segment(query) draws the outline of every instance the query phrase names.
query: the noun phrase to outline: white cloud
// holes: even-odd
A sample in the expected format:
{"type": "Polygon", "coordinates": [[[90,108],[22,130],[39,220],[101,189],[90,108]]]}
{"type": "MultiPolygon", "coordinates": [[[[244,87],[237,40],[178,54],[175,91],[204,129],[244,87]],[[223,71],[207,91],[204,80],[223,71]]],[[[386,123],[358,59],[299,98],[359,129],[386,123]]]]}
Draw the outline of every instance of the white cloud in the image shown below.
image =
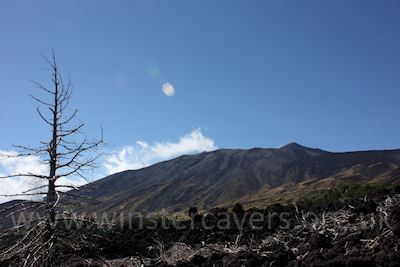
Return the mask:
{"type": "Polygon", "coordinates": [[[23,173],[32,172],[39,173],[39,174],[43,173],[47,170],[46,166],[40,163],[39,157],[33,156],[19,157],[15,157],[19,154],[14,151],[0,151],[0,166],[7,172],[11,174],[23,173]]]}
{"type": "MultiPolygon", "coordinates": [[[[0,195],[12,195],[19,194],[26,191],[39,186],[44,185],[44,181],[30,177],[23,177],[19,178],[8,178],[0,179],[0,195]]],[[[0,196],[0,203],[6,202],[15,199],[37,199],[41,196],[11,196],[13,197],[0,196]]],[[[0,174],[0,176],[5,176],[5,174],[0,174]]],[[[38,191],[40,190],[36,190],[36,192],[38,191]]]]}
{"type": "Polygon", "coordinates": [[[168,142],[164,143],[157,143],[150,147],[150,152],[151,150],[152,157],[157,158],[165,159],[184,154],[195,152],[199,152],[215,150],[214,142],[211,138],[204,137],[200,129],[196,129],[190,133],[180,138],[179,143],[172,143],[168,142]]]}
{"type": "Polygon", "coordinates": [[[211,139],[203,135],[200,129],[196,129],[190,133],[180,137],[179,141],[175,143],[171,142],[158,142],[150,145],[146,142],[142,141],[137,141],[135,146],[126,146],[119,151],[108,157],[104,165],[110,175],[111,174],[130,169],[137,169],[145,167],[160,161],[169,159],[180,155],[206,151],[211,151],[216,149],[215,142],[211,139]]]}
{"type": "Polygon", "coordinates": [[[143,161],[139,155],[144,153],[140,151],[140,146],[141,145],[137,144],[136,148],[132,146],[126,146],[119,151],[108,157],[104,165],[108,172],[108,174],[112,174],[118,172],[130,169],[139,169],[148,165],[143,161]]]}
{"type": "MultiPolygon", "coordinates": [[[[48,174],[48,167],[40,162],[40,158],[35,156],[21,157],[12,157],[18,154],[14,151],[0,151],[0,155],[5,155],[0,157],[0,166],[1,170],[0,177],[10,175],[33,173],[36,174],[48,174]]],[[[48,185],[46,180],[33,177],[15,177],[13,178],[0,178],[0,195],[10,195],[19,194],[30,189],[44,185],[48,185]]],[[[87,182],[83,179],[71,179],[64,177],[57,180],[57,184],[62,185],[69,185],[80,186],[87,182]]],[[[1,203],[15,199],[36,199],[41,196],[22,196],[6,197],[0,196],[0,203],[1,203]]],[[[45,192],[47,188],[44,188],[36,191],[45,192]]]]}
{"type": "Polygon", "coordinates": [[[164,83],[162,87],[162,91],[163,91],[165,95],[169,96],[169,97],[174,95],[175,94],[175,90],[173,86],[169,83],[164,83]]]}

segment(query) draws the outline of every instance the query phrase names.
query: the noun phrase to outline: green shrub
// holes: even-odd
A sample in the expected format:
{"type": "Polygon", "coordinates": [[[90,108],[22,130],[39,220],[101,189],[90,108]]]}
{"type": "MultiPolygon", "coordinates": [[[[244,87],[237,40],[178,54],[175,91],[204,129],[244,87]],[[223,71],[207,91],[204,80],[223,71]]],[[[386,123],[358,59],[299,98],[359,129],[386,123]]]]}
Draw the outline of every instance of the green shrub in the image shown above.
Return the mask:
{"type": "Polygon", "coordinates": [[[326,191],[321,191],[313,193],[306,197],[296,202],[296,204],[304,208],[314,208],[325,207],[329,205],[333,205],[334,206],[346,199],[362,197],[367,196],[365,195],[387,194],[395,191],[395,185],[388,183],[367,183],[365,184],[342,184],[330,189],[326,191]]]}

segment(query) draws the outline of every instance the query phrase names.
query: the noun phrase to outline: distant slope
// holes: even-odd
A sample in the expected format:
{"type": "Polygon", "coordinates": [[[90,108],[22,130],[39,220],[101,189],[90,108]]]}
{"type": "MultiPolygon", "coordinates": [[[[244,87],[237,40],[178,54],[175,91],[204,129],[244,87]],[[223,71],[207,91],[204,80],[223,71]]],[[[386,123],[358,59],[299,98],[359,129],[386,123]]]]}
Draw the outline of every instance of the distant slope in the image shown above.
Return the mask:
{"type": "Polygon", "coordinates": [[[387,182],[400,183],[400,150],[351,152],[345,153],[333,153],[321,150],[304,147],[295,143],[291,143],[278,149],[271,149],[255,148],[247,150],[235,149],[224,149],[192,155],[188,155],[160,163],[138,170],[126,171],[109,176],[84,186],[71,193],[91,198],[96,200],[79,200],[76,209],[80,211],[91,212],[142,212],[159,211],[164,208],[168,211],[180,211],[195,206],[204,209],[224,205],[228,206],[238,202],[251,206],[259,206],[278,201],[283,202],[292,201],[310,192],[329,188],[334,185],[341,183],[364,182],[387,182]]]}

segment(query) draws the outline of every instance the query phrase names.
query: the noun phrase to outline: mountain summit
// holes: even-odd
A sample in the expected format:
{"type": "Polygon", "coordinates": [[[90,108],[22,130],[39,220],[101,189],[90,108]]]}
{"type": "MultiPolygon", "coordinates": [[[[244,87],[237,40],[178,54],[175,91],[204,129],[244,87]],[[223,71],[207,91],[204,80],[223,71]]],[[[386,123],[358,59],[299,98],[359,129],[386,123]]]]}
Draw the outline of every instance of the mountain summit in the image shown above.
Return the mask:
{"type": "Polygon", "coordinates": [[[248,206],[257,206],[269,204],[275,202],[290,202],[313,191],[324,190],[339,183],[368,182],[391,182],[400,183],[400,150],[334,153],[302,146],[296,143],[291,143],[278,149],[253,148],[248,150],[240,149],[224,149],[192,155],[183,156],[167,161],[158,163],[143,169],[120,172],[81,187],[79,191],[72,191],[73,194],[93,198],[89,201],[78,201],[78,210],[87,211],[108,212],[117,211],[132,212],[136,211],[141,212],[159,211],[164,208],[168,211],[181,211],[195,205],[201,209],[207,209],[218,206],[230,206],[238,202],[248,206]]]}
{"type": "Polygon", "coordinates": [[[290,142],[292,143],[289,143],[281,147],[280,149],[284,149],[297,150],[309,150],[310,148],[305,147],[295,142],[290,142]]]}
{"type": "Polygon", "coordinates": [[[303,146],[295,142],[291,142],[281,147],[280,149],[294,150],[297,151],[305,151],[317,153],[321,153],[326,152],[326,151],[319,149],[311,148],[303,146]]]}

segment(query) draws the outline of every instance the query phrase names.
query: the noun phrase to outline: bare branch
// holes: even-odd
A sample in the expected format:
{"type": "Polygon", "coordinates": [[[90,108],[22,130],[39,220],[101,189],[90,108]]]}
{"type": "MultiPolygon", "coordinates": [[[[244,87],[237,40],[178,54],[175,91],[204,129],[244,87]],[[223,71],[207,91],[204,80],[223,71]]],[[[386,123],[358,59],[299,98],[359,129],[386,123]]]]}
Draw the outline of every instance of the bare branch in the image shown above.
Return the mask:
{"type": "Polygon", "coordinates": [[[77,174],[80,175],[79,171],[83,170],[84,167],[93,167],[92,163],[93,163],[101,156],[97,156],[99,157],[96,157],[86,161],[76,165],[78,166],[76,167],[71,171],[70,172],[59,175],[56,176],[57,179],[61,177],[64,177],[69,176],[73,174],[77,174]]]}
{"type": "Polygon", "coordinates": [[[35,174],[27,173],[25,174],[17,174],[4,176],[0,176],[0,179],[10,178],[21,177],[35,177],[41,179],[50,179],[50,177],[48,176],[35,174]]]}
{"type": "Polygon", "coordinates": [[[58,166],[58,168],[63,168],[69,166],[75,161],[78,156],[86,151],[90,150],[98,146],[102,141],[98,141],[97,143],[94,143],[90,145],[86,146],[84,146],[86,143],[86,137],[82,142],[80,146],[76,148],[75,155],[72,156],[70,160],[66,163],[58,166]]]}
{"type": "Polygon", "coordinates": [[[71,185],[66,185],[60,184],[62,185],[56,185],[56,188],[69,188],[79,191],[79,188],[77,186],[71,185]]]}
{"type": "MultiPolygon", "coordinates": [[[[33,212],[39,211],[38,210],[43,207],[43,202],[36,202],[32,205],[27,207],[24,207],[18,210],[12,212],[1,218],[0,219],[0,220],[4,220],[16,214],[23,213],[21,212],[27,211],[31,209],[35,208],[37,209],[33,212]]],[[[31,223],[30,221],[29,223],[31,223]]]]}
{"type": "Polygon", "coordinates": [[[68,192],[59,191],[60,194],[67,196],[74,197],[87,200],[97,200],[92,198],[79,195],[72,194],[68,192]]]}
{"type": "Polygon", "coordinates": [[[23,196],[28,196],[41,195],[45,195],[48,193],[46,192],[38,192],[36,193],[27,193],[11,194],[0,194],[0,196],[4,197],[8,197],[23,196]]]}
{"type": "Polygon", "coordinates": [[[30,234],[35,230],[37,229],[35,228],[33,228],[27,232],[22,239],[23,240],[21,240],[13,246],[8,249],[2,253],[6,254],[12,250],[13,249],[17,247],[21,244],[22,244],[23,241],[27,239],[30,234]]]}
{"type": "Polygon", "coordinates": [[[21,193],[25,193],[23,194],[27,193],[40,189],[49,187],[47,186],[49,185],[43,185],[41,186],[40,186],[27,190],[21,193]]]}
{"type": "Polygon", "coordinates": [[[66,121],[60,122],[59,121],[59,125],[63,125],[69,123],[76,115],[78,111],[76,108],[74,112],[68,119],[64,120],[66,121]]]}
{"type": "MultiPolygon", "coordinates": [[[[32,80],[28,80],[33,83],[34,83],[34,84],[48,93],[53,95],[56,94],[52,91],[46,88],[46,87],[39,83],[32,80]]],[[[49,106],[53,106],[52,104],[48,104],[49,106]]]]}
{"type": "Polygon", "coordinates": [[[83,123],[81,124],[77,127],[71,130],[62,130],[61,134],[58,135],[58,137],[62,137],[60,138],[68,136],[77,132],[84,126],[84,123],[83,123]]]}
{"type": "MultiPolygon", "coordinates": [[[[38,152],[36,153],[43,152],[47,152],[47,151],[46,147],[43,146],[38,148],[34,148],[25,146],[17,145],[13,145],[13,147],[23,150],[27,151],[38,152]]],[[[18,153],[16,156],[17,157],[22,157],[26,155],[24,154],[18,153]]]]}
{"type": "MultiPolygon", "coordinates": [[[[30,152],[24,153],[8,154],[0,153],[0,158],[19,158],[24,157],[35,156],[41,153],[44,153],[45,151],[46,150],[37,151],[35,152],[33,148],[31,154],[30,152]]],[[[26,150],[28,150],[27,148],[26,150]]]]}
{"type": "Polygon", "coordinates": [[[39,115],[42,119],[43,120],[49,125],[52,126],[52,123],[47,120],[40,111],[38,107],[37,109],[36,109],[39,115]]]}
{"type": "MultiPolygon", "coordinates": [[[[46,56],[41,53],[40,54],[44,59],[51,67],[52,69],[57,67],[46,57],[46,56]]],[[[52,51],[53,53],[54,56],[54,50],[52,51]]]]}
{"type": "Polygon", "coordinates": [[[16,205],[9,206],[1,210],[0,209],[0,213],[6,212],[6,211],[14,209],[17,207],[24,207],[25,209],[25,205],[31,204],[33,203],[34,205],[41,204],[45,204],[45,202],[41,202],[37,201],[33,202],[32,201],[28,202],[23,202],[15,204],[16,205]]]}
{"type": "Polygon", "coordinates": [[[32,95],[29,96],[33,98],[33,99],[41,104],[51,107],[52,107],[52,105],[41,100],[32,95]]]}

